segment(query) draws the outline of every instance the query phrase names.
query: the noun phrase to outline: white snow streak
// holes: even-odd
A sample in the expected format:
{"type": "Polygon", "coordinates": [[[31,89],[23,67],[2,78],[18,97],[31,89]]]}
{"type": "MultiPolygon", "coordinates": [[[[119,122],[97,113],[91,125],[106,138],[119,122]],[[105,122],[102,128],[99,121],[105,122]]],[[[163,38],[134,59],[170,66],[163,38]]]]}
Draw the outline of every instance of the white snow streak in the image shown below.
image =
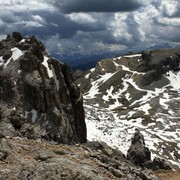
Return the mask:
{"type": "Polygon", "coordinates": [[[85,95],[87,100],[88,99],[95,98],[95,96],[99,94],[99,86],[107,80],[112,76],[115,74],[110,73],[106,73],[106,74],[99,76],[101,77],[97,80],[92,82],[91,84],[91,88],[85,95]]]}
{"type": "Polygon", "coordinates": [[[11,49],[12,53],[12,58],[14,61],[18,59],[18,58],[24,54],[24,52],[23,52],[19,49],[15,47],[16,48],[13,48],[11,49]]]}
{"type": "Polygon", "coordinates": [[[132,55],[127,55],[122,57],[126,57],[131,58],[134,57],[141,57],[143,55],[141,54],[134,54],[132,55]]]}
{"type": "Polygon", "coordinates": [[[53,77],[53,73],[52,69],[50,69],[48,62],[48,57],[44,56],[44,61],[42,63],[46,68],[49,76],[50,78],[53,77]]]}
{"type": "Polygon", "coordinates": [[[12,53],[12,55],[5,63],[5,61],[1,55],[0,60],[0,66],[3,66],[5,69],[7,66],[11,61],[11,60],[15,61],[25,53],[16,47],[15,47],[11,49],[12,53]]]}
{"type": "Polygon", "coordinates": [[[34,109],[30,110],[32,111],[25,111],[25,119],[30,118],[31,118],[31,119],[34,124],[37,118],[37,114],[38,112],[34,109]]]}
{"type": "Polygon", "coordinates": [[[169,71],[166,76],[167,80],[168,78],[170,82],[170,84],[175,90],[180,90],[180,72],[175,72],[169,71]]]}

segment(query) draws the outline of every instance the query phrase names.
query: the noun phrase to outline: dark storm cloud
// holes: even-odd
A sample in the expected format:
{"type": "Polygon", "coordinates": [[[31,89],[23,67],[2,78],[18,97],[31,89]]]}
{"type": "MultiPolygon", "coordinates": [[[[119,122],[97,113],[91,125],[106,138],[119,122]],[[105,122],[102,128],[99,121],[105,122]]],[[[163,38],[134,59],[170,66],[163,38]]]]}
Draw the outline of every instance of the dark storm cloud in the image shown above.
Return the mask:
{"type": "Polygon", "coordinates": [[[24,33],[28,34],[30,33],[34,34],[33,33],[43,38],[54,35],[55,34],[59,34],[62,39],[65,38],[71,38],[75,34],[77,30],[83,28],[71,21],[63,15],[59,13],[53,12],[55,13],[47,13],[46,11],[42,11],[38,13],[40,14],[39,15],[43,17],[46,21],[47,22],[44,26],[40,27],[35,27],[37,28],[31,27],[33,28],[28,28],[24,29],[24,33]]]}
{"type": "Polygon", "coordinates": [[[105,28],[103,25],[93,24],[78,24],[72,21],[71,20],[71,19],[66,16],[65,16],[62,14],[57,12],[51,13],[44,12],[40,12],[39,15],[43,17],[46,20],[47,24],[39,29],[39,33],[42,34],[42,31],[44,36],[50,36],[58,33],[61,39],[67,38],[71,38],[79,31],[87,32],[96,31],[100,31],[105,28]]]}
{"type": "Polygon", "coordinates": [[[62,39],[67,38],[71,38],[79,31],[88,32],[86,33],[93,31],[100,31],[104,29],[105,25],[101,22],[102,23],[79,24],[73,21],[67,16],[61,13],[54,11],[53,13],[41,10],[41,11],[14,12],[6,11],[6,13],[0,13],[0,28],[1,32],[3,32],[7,34],[11,34],[12,31],[19,31],[24,35],[35,35],[39,38],[44,39],[52,36],[53,35],[58,34],[61,40],[62,39]],[[42,19],[42,23],[32,17],[37,16],[42,19]],[[5,16],[8,15],[7,17],[5,16]]]}
{"type": "Polygon", "coordinates": [[[0,9],[0,38],[5,34],[10,34],[14,31],[19,31],[24,35],[34,35],[38,38],[43,41],[47,49],[51,53],[56,53],[62,56],[70,55],[79,57],[89,55],[111,52],[115,53],[125,49],[134,51],[138,49],[142,50],[148,46],[162,42],[179,42],[180,11],[179,0],[96,0],[22,0],[4,1],[0,0],[1,4],[0,9]]]}
{"type": "Polygon", "coordinates": [[[6,23],[12,23],[17,22],[19,18],[15,16],[13,12],[12,11],[2,10],[0,13],[0,17],[3,22],[6,23]]]}
{"type": "Polygon", "coordinates": [[[132,11],[136,10],[142,6],[142,5],[139,1],[135,0],[71,0],[69,1],[65,0],[61,1],[56,0],[52,1],[52,4],[60,8],[63,12],[67,13],[80,12],[125,12],[132,11]]]}

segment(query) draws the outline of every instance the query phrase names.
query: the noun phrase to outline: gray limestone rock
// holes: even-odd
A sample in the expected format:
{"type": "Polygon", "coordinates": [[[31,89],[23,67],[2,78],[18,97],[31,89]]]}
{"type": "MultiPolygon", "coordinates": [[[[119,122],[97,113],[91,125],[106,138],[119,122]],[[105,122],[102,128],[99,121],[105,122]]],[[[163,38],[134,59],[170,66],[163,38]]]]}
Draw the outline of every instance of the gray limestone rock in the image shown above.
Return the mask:
{"type": "Polygon", "coordinates": [[[42,43],[33,36],[27,37],[22,37],[21,33],[14,32],[12,36],[0,42],[0,101],[0,113],[1,117],[0,124],[0,132],[3,132],[7,136],[24,136],[35,139],[38,138],[44,138],[48,140],[53,140],[57,142],[70,144],[86,142],[86,129],[83,105],[83,98],[81,93],[73,78],[72,72],[69,66],[60,62],[60,61],[53,58],[48,55],[42,43]]]}
{"type": "Polygon", "coordinates": [[[106,144],[102,142],[89,142],[84,144],[74,145],[57,145],[51,143],[47,141],[43,142],[35,140],[28,140],[24,138],[9,138],[11,139],[4,138],[0,146],[3,151],[9,152],[7,158],[1,159],[1,150],[0,153],[0,179],[6,180],[10,179],[37,180],[49,179],[60,180],[58,179],[67,180],[107,180],[132,179],[145,180],[143,179],[152,180],[157,180],[157,177],[153,174],[151,170],[143,169],[134,165],[126,160],[125,156],[119,151],[110,147],[106,144]]]}
{"type": "Polygon", "coordinates": [[[152,162],[151,157],[151,153],[148,147],[146,147],[144,137],[140,132],[139,129],[136,129],[136,131],[134,134],[134,135],[131,140],[131,145],[127,153],[127,159],[129,160],[136,165],[143,167],[145,167],[149,169],[156,170],[164,169],[165,170],[170,170],[172,169],[168,163],[163,159],[158,158],[154,158],[152,162]]]}

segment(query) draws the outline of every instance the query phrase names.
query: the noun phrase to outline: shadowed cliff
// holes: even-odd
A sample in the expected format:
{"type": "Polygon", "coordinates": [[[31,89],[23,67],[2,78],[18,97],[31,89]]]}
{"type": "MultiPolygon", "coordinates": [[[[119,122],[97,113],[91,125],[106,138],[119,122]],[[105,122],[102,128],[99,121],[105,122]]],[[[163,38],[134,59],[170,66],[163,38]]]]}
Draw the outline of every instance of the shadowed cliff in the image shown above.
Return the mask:
{"type": "Polygon", "coordinates": [[[79,142],[82,143],[86,142],[86,129],[83,105],[83,97],[74,81],[70,67],[53,58],[48,55],[42,43],[33,36],[27,37],[22,37],[20,33],[14,32],[11,38],[9,35],[5,40],[0,42],[0,85],[1,83],[0,92],[0,132],[6,136],[17,136],[26,137],[32,139],[42,138],[48,140],[53,140],[60,143],[74,144],[79,142]]]}

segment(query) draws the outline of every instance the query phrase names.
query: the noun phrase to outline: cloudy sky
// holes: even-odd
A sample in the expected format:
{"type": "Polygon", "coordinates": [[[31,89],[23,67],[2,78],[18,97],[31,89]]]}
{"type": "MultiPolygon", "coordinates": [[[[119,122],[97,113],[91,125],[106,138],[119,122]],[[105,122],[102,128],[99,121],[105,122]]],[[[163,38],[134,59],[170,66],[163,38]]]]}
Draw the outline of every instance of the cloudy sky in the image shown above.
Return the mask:
{"type": "Polygon", "coordinates": [[[11,34],[14,31],[18,31],[25,35],[35,35],[44,43],[49,53],[54,54],[58,54],[62,59],[65,58],[74,59],[71,57],[81,57],[108,54],[119,54],[125,51],[137,51],[145,49],[150,46],[162,43],[168,43],[172,46],[176,46],[180,44],[180,0],[99,0],[0,0],[0,40],[7,34],[11,34]]]}

